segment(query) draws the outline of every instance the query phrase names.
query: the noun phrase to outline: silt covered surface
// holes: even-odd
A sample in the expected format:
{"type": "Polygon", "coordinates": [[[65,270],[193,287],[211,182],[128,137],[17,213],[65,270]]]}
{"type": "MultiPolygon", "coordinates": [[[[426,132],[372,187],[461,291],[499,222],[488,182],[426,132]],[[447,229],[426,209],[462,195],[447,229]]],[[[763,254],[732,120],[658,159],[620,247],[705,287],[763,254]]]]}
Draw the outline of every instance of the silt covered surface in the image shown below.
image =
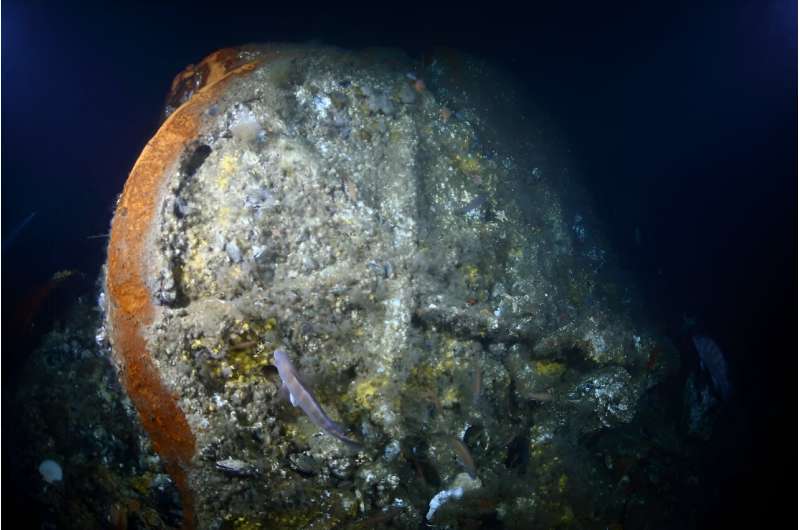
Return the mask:
{"type": "MultiPolygon", "coordinates": [[[[578,187],[569,178],[550,141],[508,80],[478,60],[445,51],[419,62],[391,49],[348,52],[336,48],[246,47],[224,52],[225,72],[252,64],[211,94],[203,90],[211,67],[182,73],[166,123],[193,123],[153,175],[152,205],[138,231],[141,250],[133,263],[142,281],[147,317],[121,320],[112,272],[109,276],[107,329],[127,392],[148,393],[153,378],[139,381],[129,372],[133,356],[146,357],[174,409],[189,430],[161,440],[162,454],[198,527],[335,528],[361,522],[416,529],[423,521],[445,529],[473,524],[511,528],[592,527],[621,523],[628,516],[630,496],[648,488],[631,482],[629,470],[644,458],[636,435],[623,448],[596,449],[605,432],[630,433],[646,394],[676,368],[677,353],[649,327],[633,292],[627,287],[578,187]],[[273,350],[284,349],[323,408],[363,446],[355,450],[326,433],[280,396],[281,381],[273,364],[273,350]],[[193,450],[185,457],[167,446],[171,439],[193,450]],[[131,336],[140,337],[142,347],[130,348],[131,336]]],[[[152,399],[133,399],[148,430],[169,431],[152,399]]],[[[124,240],[112,236],[109,259],[125,255],[124,240]]],[[[114,229],[125,223],[118,209],[114,229]]],[[[172,132],[165,124],[155,139],[172,132]]]]}

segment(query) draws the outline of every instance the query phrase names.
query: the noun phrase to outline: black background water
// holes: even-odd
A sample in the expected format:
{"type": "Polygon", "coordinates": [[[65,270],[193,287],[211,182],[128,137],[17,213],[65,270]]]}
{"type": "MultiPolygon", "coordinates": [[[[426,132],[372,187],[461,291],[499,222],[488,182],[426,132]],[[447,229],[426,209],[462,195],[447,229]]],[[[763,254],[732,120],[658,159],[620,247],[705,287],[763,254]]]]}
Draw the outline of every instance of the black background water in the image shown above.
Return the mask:
{"type": "MultiPolygon", "coordinates": [[[[86,275],[74,292],[87,288],[99,270],[105,240],[86,237],[107,232],[114,200],[139,152],[156,128],[169,82],[178,71],[218,48],[250,42],[311,40],[357,48],[376,45],[400,46],[414,56],[441,44],[485,56],[505,67],[520,80],[531,99],[545,111],[570,149],[564,162],[589,187],[613,245],[642,286],[650,306],[677,338],[682,313],[694,316],[730,357],[738,397],[714,437],[705,473],[719,478],[720,502],[709,502],[703,520],[708,527],[768,523],[795,516],[797,503],[797,5],[787,0],[769,0],[698,6],[695,2],[666,2],[659,6],[556,3],[516,11],[492,4],[433,9],[429,3],[376,3],[354,11],[332,1],[321,8],[305,4],[294,11],[263,1],[257,9],[195,2],[178,7],[5,1],[2,8],[2,239],[33,210],[37,216],[2,258],[3,351],[2,362],[3,400],[13,389],[15,371],[27,354],[24,346],[10,342],[9,327],[22,299],[59,269],[78,269],[86,275]]],[[[3,406],[3,432],[14,428],[14,411],[3,406]]],[[[14,454],[7,434],[3,439],[3,460],[14,454]]],[[[3,494],[9,496],[13,478],[3,473],[3,494]]]]}

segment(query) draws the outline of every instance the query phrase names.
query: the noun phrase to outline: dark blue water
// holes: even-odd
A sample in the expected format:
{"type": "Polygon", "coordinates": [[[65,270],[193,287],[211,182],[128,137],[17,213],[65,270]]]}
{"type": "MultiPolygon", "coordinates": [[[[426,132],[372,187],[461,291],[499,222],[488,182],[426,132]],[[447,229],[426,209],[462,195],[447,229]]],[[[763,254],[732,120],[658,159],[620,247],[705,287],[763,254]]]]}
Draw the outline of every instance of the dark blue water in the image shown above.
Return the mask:
{"type": "MultiPolygon", "coordinates": [[[[161,106],[172,78],[183,67],[224,46],[263,41],[316,41],[356,48],[380,45],[400,46],[414,56],[441,44],[487,57],[512,72],[569,148],[565,162],[592,193],[610,239],[666,330],[689,353],[688,338],[680,332],[682,314],[693,316],[702,330],[715,338],[729,357],[737,396],[708,445],[704,475],[716,478],[719,497],[710,496],[701,519],[709,528],[745,522],[762,525],[795,515],[797,451],[797,4],[779,0],[696,7],[693,2],[671,2],[661,6],[543,7],[516,13],[487,6],[434,11],[426,4],[390,4],[352,12],[334,3],[292,14],[267,3],[249,11],[196,2],[179,7],[88,5],[55,6],[44,2],[4,2],[2,14],[2,239],[32,212],[38,212],[2,256],[3,348],[3,399],[14,390],[16,372],[36,338],[17,341],[12,329],[21,304],[57,270],[74,269],[82,271],[49,300],[40,329],[76,296],[89,290],[104,258],[104,238],[88,238],[107,232],[114,201],[132,164],[159,123],[161,106]]],[[[12,458],[15,411],[3,406],[3,459],[12,458]]],[[[26,493],[8,486],[14,477],[3,474],[4,502],[13,499],[25,506],[26,493]]]]}

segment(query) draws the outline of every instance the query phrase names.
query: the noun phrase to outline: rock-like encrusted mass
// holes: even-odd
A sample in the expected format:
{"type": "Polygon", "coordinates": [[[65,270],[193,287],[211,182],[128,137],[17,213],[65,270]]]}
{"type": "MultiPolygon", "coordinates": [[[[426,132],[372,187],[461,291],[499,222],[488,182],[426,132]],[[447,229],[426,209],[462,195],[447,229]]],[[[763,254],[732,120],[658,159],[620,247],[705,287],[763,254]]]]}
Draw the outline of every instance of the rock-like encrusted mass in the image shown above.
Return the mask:
{"type": "MultiPolygon", "coordinates": [[[[210,67],[190,69],[177,79],[173,96],[168,122],[181,123],[191,111],[194,132],[175,144],[170,163],[155,168],[152,219],[138,227],[142,248],[138,261],[153,317],[137,328],[152,364],[185,418],[197,449],[189,462],[180,460],[200,528],[256,523],[275,528],[329,528],[366,518],[417,529],[434,497],[467,471],[480,481],[436,510],[431,523],[450,526],[468,520],[502,521],[508,528],[574,524],[610,524],[615,516],[592,504],[592,488],[568,477],[580,436],[631,422],[641,395],[660,380],[677,357],[638,317],[635,297],[616,274],[614,259],[591,222],[591,209],[565,175],[564,164],[508,81],[479,61],[447,52],[418,63],[397,52],[378,50],[355,53],[332,48],[274,47],[231,49],[220,55],[231,70],[242,64],[254,65],[197,105],[210,67]],[[364,445],[355,451],[318,428],[279,395],[280,381],[272,363],[272,352],[283,347],[328,415],[364,445]]],[[[119,295],[109,269],[109,336],[119,358],[121,321],[114,316],[119,295]]],[[[125,224],[125,209],[116,213],[115,223],[125,224]]],[[[172,133],[165,124],[154,140],[172,133]]]]}

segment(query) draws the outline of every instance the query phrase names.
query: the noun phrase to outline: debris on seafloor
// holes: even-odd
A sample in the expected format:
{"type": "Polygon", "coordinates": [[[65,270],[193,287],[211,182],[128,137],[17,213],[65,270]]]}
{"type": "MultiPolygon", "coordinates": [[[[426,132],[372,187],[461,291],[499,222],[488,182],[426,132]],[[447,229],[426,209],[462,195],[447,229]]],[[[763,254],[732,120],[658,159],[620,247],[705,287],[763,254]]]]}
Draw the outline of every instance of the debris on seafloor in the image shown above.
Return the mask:
{"type": "Polygon", "coordinates": [[[445,504],[453,500],[461,499],[467,492],[480,489],[482,485],[481,481],[464,473],[456,476],[449,489],[443,490],[434,495],[429,502],[429,507],[426,516],[426,521],[432,521],[437,511],[445,504]]]}
{"type": "Polygon", "coordinates": [[[432,520],[437,510],[446,502],[452,499],[460,499],[463,495],[464,491],[462,487],[457,487],[450,489],[440,491],[431,499],[426,517],[428,521],[432,520]]]}
{"type": "Polygon", "coordinates": [[[84,295],[78,298],[42,338],[19,373],[17,390],[10,400],[11,407],[18,412],[18,429],[4,434],[16,449],[15,458],[9,461],[6,471],[19,478],[16,487],[18,492],[28,495],[38,508],[31,519],[48,528],[101,528],[111,519],[129,527],[154,528],[180,526],[182,515],[174,486],[141,426],[135,410],[123,391],[109,357],[109,346],[105,338],[97,342],[100,308],[95,303],[96,296],[84,295]]]}

